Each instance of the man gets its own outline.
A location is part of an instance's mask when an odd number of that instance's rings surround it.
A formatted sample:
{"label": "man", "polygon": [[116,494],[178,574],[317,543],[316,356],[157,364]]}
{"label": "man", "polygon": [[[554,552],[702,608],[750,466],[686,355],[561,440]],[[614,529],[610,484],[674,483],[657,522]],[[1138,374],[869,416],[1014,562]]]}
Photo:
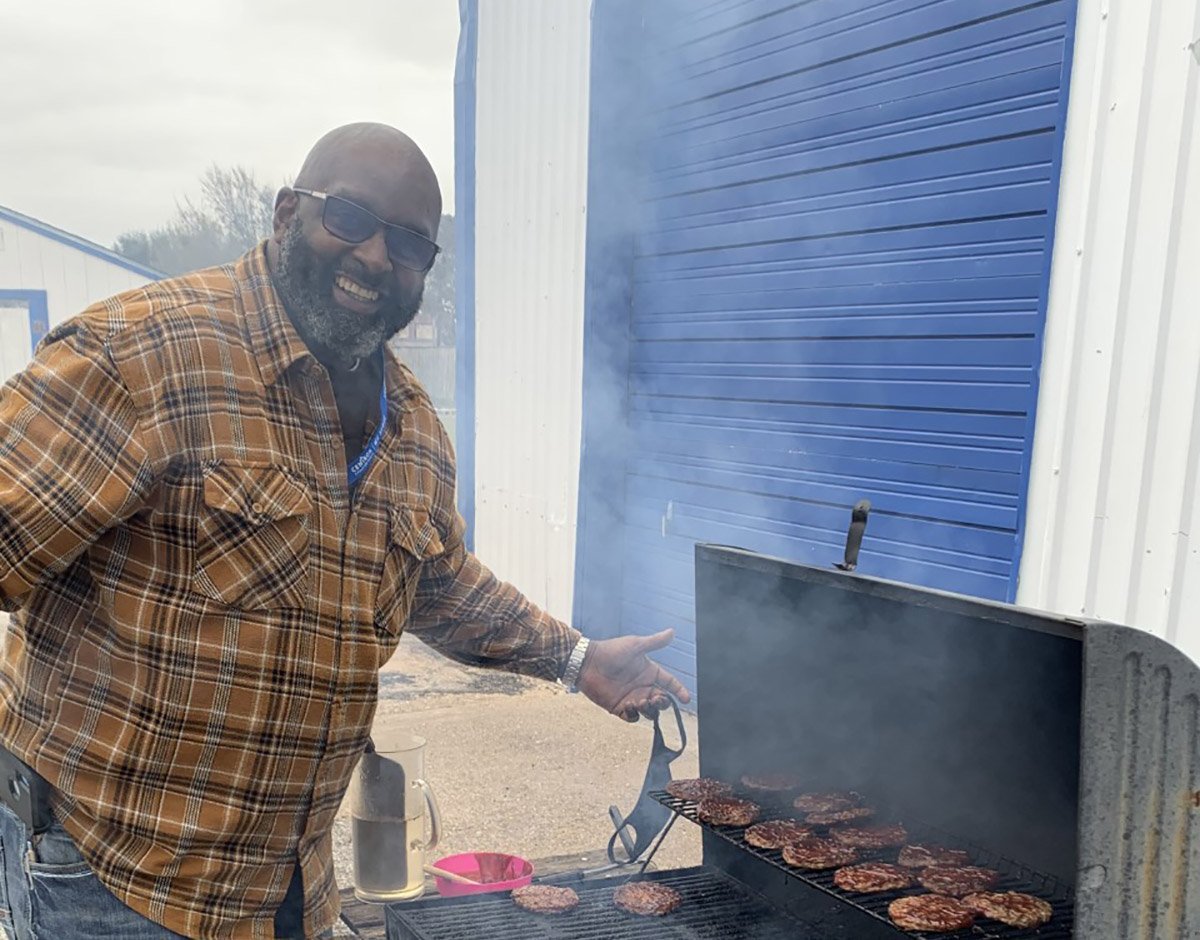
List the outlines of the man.
{"label": "man", "polygon": [[0,920],[20,938],[326,936],[337,915],[330,828],[355,763],[367,742],[377,696],[377,673],[407,629],[450,657],[574,684],[599,705],[631,721],[664,706],[667,691],[687,700],[680,683],[645,657],[670,641],[671,632],[591,643],[498,581],[464,548],[450,444],[423,389],[383,344],[415,316],[433,258],[442,202],[435,174],[416,144],[395,129],[371,124],[340,127],[317,142],[292,186],[277,196],[273,237],[234,263],[148,286],[99,303],[48,335],[31,365],[0,393],[0,602],[15,612],[0,661],[0,743],[50,783],[55,826],[32,840],[9,809],[0,808],[7,901]]}

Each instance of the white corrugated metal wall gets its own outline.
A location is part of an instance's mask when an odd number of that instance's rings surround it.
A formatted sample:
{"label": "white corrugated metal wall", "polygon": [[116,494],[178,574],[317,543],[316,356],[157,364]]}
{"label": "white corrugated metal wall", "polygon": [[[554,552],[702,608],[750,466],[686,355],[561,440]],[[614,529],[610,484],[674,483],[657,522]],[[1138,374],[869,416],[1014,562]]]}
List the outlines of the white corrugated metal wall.
{"label": "white corrugated metal wall", "polygon": [[122,291],[147,283],[150,278],[4,219],[0,219],[0,290],[44,290],[47,294],[49,321],[51,327],[79,313],[90,304]]}
{"label": "white corrugated metal wall", "polygon": [[1200,509],[1196,501],[1200,453],[1200,157],[1194,130],[1200,117],[1200,4],[1199,0],[1080,1],[1025,543],[1018,599],[1023,604],[1129,623],[1158,633],[1200,660]]}
{"label": "white corrugated metal wall", "polygon": [[476,374],[476,551],[495,572],[554,614],[565,619],[571,614],[579,469],[590,24],[588,0],[489,0],[479,5],[476,115]]}

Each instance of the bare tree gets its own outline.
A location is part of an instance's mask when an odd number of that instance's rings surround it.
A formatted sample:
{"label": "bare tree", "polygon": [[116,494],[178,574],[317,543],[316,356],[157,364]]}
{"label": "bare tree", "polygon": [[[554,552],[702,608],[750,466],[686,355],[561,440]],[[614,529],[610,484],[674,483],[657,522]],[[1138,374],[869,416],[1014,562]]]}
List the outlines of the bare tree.
{"label": "bare tree", "polygon": [[269,234],[272,228],[274,193],[270,187],[258,184],[252,172],[241,166],[224,169],[214,164],[207,169],[201,179],[202,209],[196,210],[185,200],[187,208],[215,221],[219,229],[231,245],[237,245],[244,251]]}
{"label": "bare tree", "polygon": [[252,171],[240,166],[224,168],[214,164],[206,169],[200,180],[200,199],[198,204],[186,197],[176,205],[176,215],[165,225],[152,231],[136,230],[120,234],[113,247],[118,253],[167,274],[175,274],[232,260],[271,233],[274,193],[270,186],[258,184]]}

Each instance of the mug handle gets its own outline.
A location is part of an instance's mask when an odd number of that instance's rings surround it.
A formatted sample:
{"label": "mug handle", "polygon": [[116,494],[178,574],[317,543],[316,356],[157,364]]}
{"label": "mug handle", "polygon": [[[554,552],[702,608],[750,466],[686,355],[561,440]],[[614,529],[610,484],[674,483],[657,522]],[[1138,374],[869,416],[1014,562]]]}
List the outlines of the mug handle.
{"label": "mug handle", "polygon": [[440,814],[436,798],[430,785],[424,779],[418,779],[413,782],[421,788],[427,806],[431,831],[423,846],[425,850],[435,849],[439,841],[441,828]]}

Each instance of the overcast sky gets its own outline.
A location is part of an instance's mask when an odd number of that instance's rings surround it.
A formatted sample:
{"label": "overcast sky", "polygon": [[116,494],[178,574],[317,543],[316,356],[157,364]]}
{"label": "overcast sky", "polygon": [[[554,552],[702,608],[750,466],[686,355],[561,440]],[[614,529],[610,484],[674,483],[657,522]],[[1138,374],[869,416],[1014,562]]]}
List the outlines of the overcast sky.
{"label": "overcast sky", "polygon": [[0,77],[0,204],[108,246],[126,229],[158,227],[171,217],[178,198],[198,195],[197,179],[208,164],[243,164],[273,188],[294,175],[311,144],[328,129],[350,121],[375,120],[401,127],[423,147],[439,176],[448,212],[453,210],[453,77],[458,28],[457,0],[10,0],[0,0],[0,33],[4,47]]}

